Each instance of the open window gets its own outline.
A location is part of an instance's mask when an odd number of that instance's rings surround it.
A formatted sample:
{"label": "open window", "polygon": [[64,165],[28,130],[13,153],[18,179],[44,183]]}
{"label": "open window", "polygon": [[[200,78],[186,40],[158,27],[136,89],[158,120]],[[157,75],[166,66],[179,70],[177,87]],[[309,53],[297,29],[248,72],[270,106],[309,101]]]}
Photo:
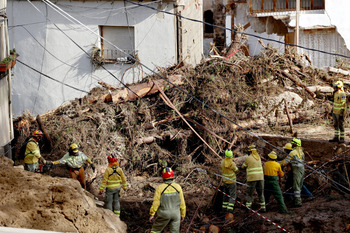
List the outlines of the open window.
{"label": "open window", "polygon": [[100,26],[100,33],[102,37],[107,41],[101,40],[101,55],[105,63],[134,63],[133,57],[135,57],[137,53],[135,50],[134,33],[134,27],[114,26]]}

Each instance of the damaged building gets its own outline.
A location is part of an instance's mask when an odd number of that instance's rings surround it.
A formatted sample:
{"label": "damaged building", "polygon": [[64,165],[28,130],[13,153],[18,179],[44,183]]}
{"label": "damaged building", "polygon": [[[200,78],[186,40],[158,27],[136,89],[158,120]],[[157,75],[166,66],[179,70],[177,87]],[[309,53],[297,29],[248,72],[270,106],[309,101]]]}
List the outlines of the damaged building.
{"label": "damaged building", "polygon": [[[349,56],[350,34],[346,28],[349,16],[346,11],[349,7],[349,1],[341,1],[336,4],[332,1],[316,0],[300,0],[299,26],[297,28],[297,0],[237,0],[227,1],[211,0],[209,1],[204,1],[204,20],[209,23],[212,22],[216,25],[232,29],[232,31],[217,28],[213,29],[206,25],[204,32],[206,44],[204,48],[208,48],[208,44],[213,41],[217,48],[221,49],[231,44],[234,37],[235,31],[240,26],[249,36],[246,46],[250,56],[257,55],[262,47],[258,42],[259,37],[268,38],[263,41],[279,49],[282,53],[289,46],[285,44],[299,44],[298,53],[307,54],[314,66],[319,67],[335,66],[341,57],[337,57],[328,53],[337,53],[345,56]],[[321,50],[325,53],[320,53],[313,50]],[[299,27],[299,33],[296,32]]]}

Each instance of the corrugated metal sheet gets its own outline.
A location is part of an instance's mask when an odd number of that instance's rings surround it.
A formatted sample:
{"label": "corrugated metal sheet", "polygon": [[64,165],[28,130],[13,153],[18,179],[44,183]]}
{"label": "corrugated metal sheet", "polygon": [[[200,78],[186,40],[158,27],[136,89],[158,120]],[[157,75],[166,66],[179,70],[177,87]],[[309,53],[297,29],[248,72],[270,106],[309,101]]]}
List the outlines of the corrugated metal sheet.
{"label": "corrugated metal sheet", "polygon": [[[337,53],[345,55],[350,57],[350,51],[346,48],[344,40],[335,29],[325,29],[321,30],[317,29],[311,29],[309,30],[304,30],[300,32],[300,45],[306,47],[324,51],[333,53]],[[327,66],[336,66],[336,56],[326,54],[307,50],[301,50],[300,53],[304,53],[308,55],[312,61],[314,66],[319,68]]]}

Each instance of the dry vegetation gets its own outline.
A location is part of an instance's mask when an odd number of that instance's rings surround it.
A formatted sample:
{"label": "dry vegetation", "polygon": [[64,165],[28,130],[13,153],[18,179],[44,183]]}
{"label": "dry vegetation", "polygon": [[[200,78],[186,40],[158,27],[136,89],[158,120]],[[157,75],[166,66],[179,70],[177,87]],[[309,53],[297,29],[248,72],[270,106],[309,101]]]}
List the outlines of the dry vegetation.
{"label": "dry vegetation", "polygon": [[[73,101],[49,113],[42,115],[43,129],[51,136],[52,146],[44,145],[41,151],[47,160],[56,160],[66,152],[70,143],[76,142],[80,144],[83,152],[90,156],[97,166],[97,172],[88,171],[89,191],[96,195],[98,186],[107,163],[105,156],[112,153],[118,155],[120,163],[128,176],[130,187],[123,203],[122,218],[127,221],[130,232],[142,232],[151,226],[140,226],[137,222],[146,221],[154,188],[159,181],[161,167],[170,166],[176,171],[177,179],[184,187],[188,204],[188,215],[196,221],[192,224],[188,218],[184,224],[184,229],[192,229],[191,232],[199,232],[200,227],[208,227],[213,224],[220,225],[224,232],[280,232],[274,226],[266,224],[260,219],[238,209],[241,213],[233,224],[227,224],[213,216],[213,207],[211,202],[213,191],[208,185],[210,180],[219,185],[219,179],[213,175],[209,176],[194,169],[199,167],[214,172],[219,172],[218,164],[220,159],[209,147],[205,145],[178,115],[174,110],[167,105],[158,93],[150,95],[138,100],[116,104],[103,102],[100,98],[109,91],[96,87],[88,96]],[[249,57],[239,53],[227,60],[219,57],[205,60],[195,68],[181,67],[177,66],[158,70],[162,76],[181,75],[184,81],[181,90],[167,85],[165,89],[165,94],[198,133],[217,154],[222,154],[231,141],[236,156],[244,156],[246,145],[257,139],[239,127],[236,123],[240,124],[256,133],[271,133],[279,135],[290,136],[290,127],[285,110],[286,106],[294,125],[321,125],[329,126],[332,93],[319,91],[313,92],[308,87],[317,85],[330,87],[333,80],[342,78],[336,74],[332,75],[309,66],[307,57],[294,54],[291,50],[284,54],[279,54],[276,49],[267,46],[259,56]],[[16,120],[15,125],[18,133],[16,149],[18,153],[20,146],[38,125],[30,114],[26,114]],[[314,174],[308,182],[314,188],[320,181],[324,185],[319,195],[330,194],[331,184]],[[56,167],[49,173],[53,176],[68,176],[63,167]],[[307,223],[294,224],[288,223],[289,230],[309,229]],[[244,188],[239,188],[238,198],[244,199]],[[281,224],[284,216],[272,216]],[[209,222],[202,222],[205,215],[211,215]],[[25,118],[29,122],[25,125],[19,123]],[[240,173],[239,180],[244,181],[244,173]],[[145,81],[149,81],[159,77],[148,77]],[[318,166],[323,160],[313,163]],[[318,232],[327,232],[325,227]],[[267,151],[261,151],[264,158]],[[349,224],[350,217],[344,217]],[[339,229],[344,226],[340,224]]]}

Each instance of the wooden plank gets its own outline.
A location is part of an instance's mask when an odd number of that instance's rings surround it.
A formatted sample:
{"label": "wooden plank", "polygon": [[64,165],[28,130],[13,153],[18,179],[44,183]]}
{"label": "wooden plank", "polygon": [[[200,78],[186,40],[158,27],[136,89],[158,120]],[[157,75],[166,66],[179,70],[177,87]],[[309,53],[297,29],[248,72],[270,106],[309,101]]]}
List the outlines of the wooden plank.
{"label": "wooden plank", "polygon": [[276,1],[278,0],[273,0],[273,11],[276,12]]}
{"label": "wooden plank", "polygon": [[264,0],[261,0],[261,10],[264,11]]}
{"label": "wooden plank", "polygon": [[253,11],[252,6],[252,0],[249,0],[249,10],[251,14],[253,12],[252,9]]}

